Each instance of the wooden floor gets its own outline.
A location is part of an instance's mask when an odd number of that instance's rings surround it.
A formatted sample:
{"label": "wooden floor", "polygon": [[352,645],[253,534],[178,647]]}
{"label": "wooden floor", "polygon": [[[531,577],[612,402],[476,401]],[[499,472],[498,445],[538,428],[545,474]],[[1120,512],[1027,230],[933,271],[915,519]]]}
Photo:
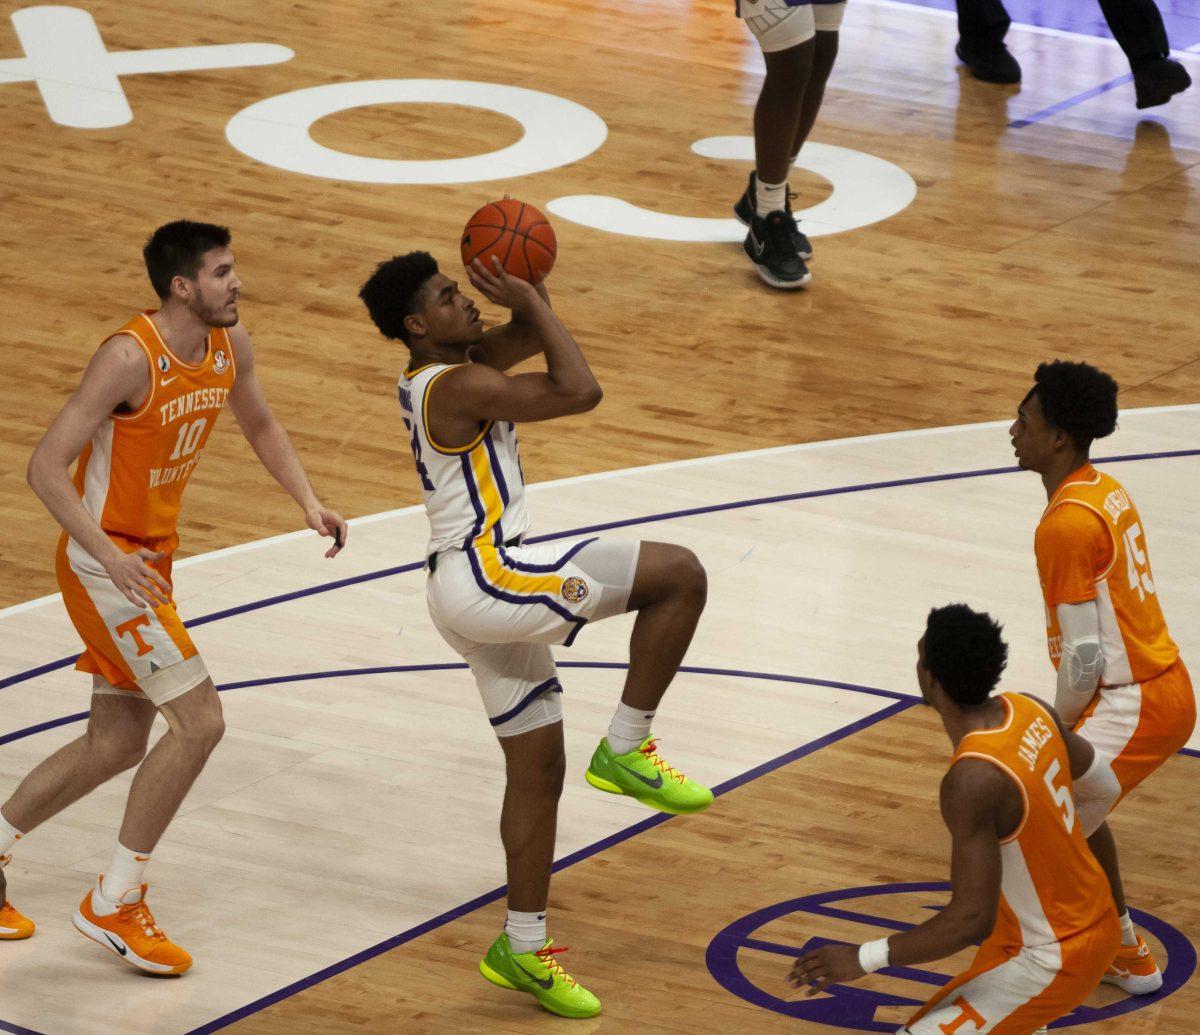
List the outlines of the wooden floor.
{"label": "wooden floor", "polygon": [[[22,478],[29,453],[101,339],[152,299],[138,252],[156,224],[186,216],[230,225],[263,380],[324,498],[349,516],[376,515],[420,500],[393,400],[404,350],[377,337],[355,295],[376,260],[412,248],[430,248],[456,276],[458,231],[472,210],[506,191],[546,209],[565,196],[616,198],[653,213],[720,221],[743,188],[749,162],[702,156],[696,142],[748,136],[762,58],[725,1],[482,0],[464,4],[257,3],[215,14],[211,4],[93,1],[85,5],[110,52],[255,43],[291,48],[273,64],[121,76],[133,121],[89,130],[58,123],[20,66],[15,3],[0,2],[0,364],[0,608],[0,681],[68,656],[74,638],[52,594],[55,527]],[[889,163],[916,182],[914,200],[890,218],[843,232],[822,223],[809,291],[786,294],[764,288],[734,241],[687,242],[613,233],[554,215],[560,258],[549,283],[556,307],[585,348],[607,393],[598,412],[523,431],[524,469],[533,482],[600,474],[594,481],[534,492],[534,519],[541,530],[807,490],[1011,463],[1002,426],[790,453],[759,466],[728,460],[641,476],[614,471],[760,449],[1009,418],[1043,358],[1090,359],[1119,378],[1124,408],[1200,403],[1200,89],[1148,114],[1135,112],[1128,84],[1056,109],[1127,72],[1112,42],[1014,27],[1008,39],[1026,74],[1020,90],[985,86],[954,69],[952,16],[887,0],[850,0],[839,60],[813,141]],[[178,578],[186,616],[209,615],[344,576],[366,580],[343,594],[257,610],[196,630],[219,683],[354,670],[337,679],[242,689],[226,698],[231,734],[164,841],[152,874],[160,919],[208,961],[181,983],[129,983],[60,922],[109,851],[127,783],[118,780],[34,835],[8,873],[44,926],[30,944],[0,952],[0,1031],[216,1030],[263,997],[496,889],[497,754],[466,677],[431,671],[365,677],[362,668],[450,662],[424,616],[419,573],[375,581],[371,573],[419,558],[420,514],[358,523],[348,552],[323,564],[305,538],[183,565]],[[901,503],[857,496],[730,512],[727,523],[675,522],[646,532],[696,547],[720,588],[690,661],[739,677],[682,676],[669,741],[696,775],[720,783],[879,716],[894,700],[805,684],[759,700],[744,726],[737,719],[745,672],[784,673],[911,694],[911,625],[948,594],[996,602],[1014,645],[1013,677],[1034,690],[1048,679],[1029,537],[1039,491],[1031,479],[950,483]],[[930,795],[948,751],[923,710],[911,707],[729,791],[709,816],[667,822],[593,853],[555,878],[555,937],[572,946],[575,969],[604,996],[605,1017],[578,1030],[835,1030],[815,1016],[786,1017],[740,998],[708,973],[704,952],[725,925],[776,902],[851,887],[944,879],[946,842]],[[608,126],[602,145],[569,165],[485,182],[361,183],[290,173],[234,149],[225,126],[248,105],[306,87],[394,78],[483,81],[539,91],[584,105]],[[482,983],[471,968],[502,914],[494,901],[237,1023],[252,1031],[535,1030],[557,1023]],[[1194,759],[1180,758],[1124,807],[1117,821],[1132,901],[1196,941]],[[315,142],[353,155],[432,162],[514,145],[523,131],[513,118],[467,105],[382,103],[331,114],[311,126]],[[180,557],[241,545],[302,524],[226,417],[212,437],[185,499]],[[1196,459],[1123,467],[1147,520],[1174,630],[1189,658],[1200,648],[1200,568],[1191,561]],[[0,689],[0,797],[78,725],[27,733],[87,708],[79,678],[59,668]],[[642,815],[575,786],[559,844],[561,857],[623,834]],[[474,773],[479,795],[452,806],[464,830],[442,830],[426,772],[409,761],[425,732],[441,744],[430,769]],[[1098,1032],[1190,1032],[1200,1003],[1191,984],[1146,1010],[1086,1025]],[[580,673],[568,733],[577,756],[602,732],[618,677]],[[1131,453],[1196,447],[1200,437],[1193,412],[1125,419]],[[848,224],[876,184],[796,171],[797,210],[834,198]],[[773,921],[759,941],[867,936],[854,926],[797,914]],[[743,945],[735,957],[764,997],[781,996],[786,957]],[[613,623],[570,657],[619,663],[624,627]],[[864,608],[886,645],[864,657],[853,630]],[[341,820],[347,794],[373,804],[371,832]],[[320,852],[349,853],[349,874],[325,889]],[[883,914],[914,920],[937,895],[895,900]],[[739,587],[746,562],[776,618]],[[242,925],[225,957],[211,940],[221,924]],[[42,72],[48,83],[81,76],[69,63]],[[1007,524],[972,509],[985,498],[1004,508]],[[925,988],[877,986],[911,1000]],[[628,874],[663,874],[649,890]],[[882,1009],[872,1031],[904,1011]],[[813,579],[829,594],[810,604]]]}

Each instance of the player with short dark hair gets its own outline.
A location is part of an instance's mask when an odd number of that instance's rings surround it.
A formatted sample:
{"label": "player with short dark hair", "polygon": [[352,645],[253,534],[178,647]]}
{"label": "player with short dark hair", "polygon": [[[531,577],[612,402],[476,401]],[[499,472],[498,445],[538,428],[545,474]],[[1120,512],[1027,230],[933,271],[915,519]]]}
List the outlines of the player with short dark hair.
{"label": "player with short dark hair", "polygon": [[[1040,365],[1009,432],[1020,467],[1040,475],[1049,501],[1035,532],[1034,547],[1046,613],[1049,654],[1057,671],[1056,708],[1066,722],[1110,760],[1119,782],[1109,803],[1112,807],[1186,744],[1196,724],[1196,704],[1189,674],[1168,631],[1151,570],[1144,526],[1129,494],[1115,479],[1093,467],[1088,454],[1093,441],[1111,434],[1116,425],[1118,385],[1109,375],[1086,363],[1057,361]],[[1162,986],[1162,975],[1143,939],[1136,934],[1126,906],[1115,843],[1107,823],[1102,823],[1088,841],[1110,879],[1122,926],[1122,947],[1104,979],[1133,994],[1150,994]]]}
{"label": "player with short dark hair", "polygon": [[982,942],[970,967],[937,992],[896,1035],[938,1035],[961,1030],[1030,1033],[1072,1011],[1096,988],[1120,942],[1119,927],[1106,876],[1085,843],[1087,828],[1101,819],[1113,777],[1104,760],[1086,740],[1068,731],[1053,710],[1033,696],[1010,692],[992,695],[1008,656],[1000,627],[988,615],[959,604],[931,610],[918,649],[917,675],[923,699],[937,711],[955,751],[940,788],[941,812],[952,837],[951,898],[946,907],[910,930],[858,946],[828,944],[800,957],[791,973],[793,984],[810,986],[809,995],[887,967],[907,967],[944,958]]}
{"label": "player with short dark hair", "polygon": [[[0,938],[28,938],[35,926],[5,900],[4,866],[13,847],[24,835],[120,772],[137,767],[112,862],[81,903],[72,921],[81,932],[145,973],[178,974],[192,966],[191,956],[163,934],[146,905],[143,875],[154,848],[225,730],[221,705],[212,679],[176,609],[170,579],[182,495],[226,402],[264,466],[300,506],[310,527],[336,541],[325,556],[334,557],[347,537],[345,520],[318,501],[288,434],[271,411],[255,372],[252,339],[238,318],[240,286],[227,228],[181,220],[156,229],[144,249],[145,264],[162,306],[135,316],[100,345],[75,390],[36,447],[27,470],[31,487],[63,529],[56,556],[57,577],[66,610],[86,647],[75,668],[91,674],[93,689],[87,731],[30,771],[0,811]],[[168,731],[146,752],[151,726],[159,712],[167,719]]]}
{"label": "player with short dark hair", "polygon": [[[593,754],[584,778],[600,790],[630,796],[659,811],[690,814],[708,808],[714,796],[667,763],[658,753],[650,725],[689,645],[706,599],[706,572],[691,550],[671,544],[599,537],[531,545],[515,425],[589,411],[599,403],[602,393],[578,345],[550,306],[547,290],[475,261],[469,270],[471,282],[487,299],[512,311],[510,322],[486,331],[474,303],[426,252],[412,252],[380,264],[359,293],[381,333],[408,344],[411,357],[397,385],[400,405],[430,519],[427,600],[433,622],[445,640],[469,664],[505,758],[507,776],[500,833],[507,859],[508,911],[505,927],[480,964],[482,975],[497,985],[530,993],[548,1011],[578,1019],[600,1013],[600,1001],[563,970],[547,932],[546,914],[558,808],[565,773],[562,691],[550,645],[570,646],[586,624],[629,611],[635,614],[626,684],[607,733]],[[545,371],[508,374],[513,365],[542,353]]]}

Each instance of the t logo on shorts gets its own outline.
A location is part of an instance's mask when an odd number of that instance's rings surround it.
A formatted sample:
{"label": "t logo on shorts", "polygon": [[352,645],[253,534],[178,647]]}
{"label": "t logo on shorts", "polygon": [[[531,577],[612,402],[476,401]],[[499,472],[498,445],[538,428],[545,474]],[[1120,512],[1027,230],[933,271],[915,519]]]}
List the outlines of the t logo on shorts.
{"label": "t logo on shorts", "polygon": [[972,1022],[976,1030],[982,1030],[986,1021],[969,1003],[964,997],[960,996],[952,1002],[952,1006],[959,1008],[962,1012],[958,1018],[947,1024],[938,1025],[945,1035],[954,1035],[968,1021]]}
{"label": "t logo on shorts", "polygon": [[139,615],[115,627],[115,631],[119,637],[130,636],[133,640],[137,648],[137,656],[140,657],[153,651],[153,647],[144,640],[139,631],[139,626],[150,626],[150,618],[145,615]]}

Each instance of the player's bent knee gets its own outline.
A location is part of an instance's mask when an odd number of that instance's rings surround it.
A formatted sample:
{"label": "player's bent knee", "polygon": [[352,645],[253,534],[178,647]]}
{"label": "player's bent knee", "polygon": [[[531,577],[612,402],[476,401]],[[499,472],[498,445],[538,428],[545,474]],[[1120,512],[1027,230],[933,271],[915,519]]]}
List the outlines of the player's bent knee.
{"label": "player's bent knee", "polygon": [[708,583],[706,570],[694,552],[684,547],[674,547],[677,554],[673,567],[680,591],[688,595],[698,597],[704,601],[707,596]]}

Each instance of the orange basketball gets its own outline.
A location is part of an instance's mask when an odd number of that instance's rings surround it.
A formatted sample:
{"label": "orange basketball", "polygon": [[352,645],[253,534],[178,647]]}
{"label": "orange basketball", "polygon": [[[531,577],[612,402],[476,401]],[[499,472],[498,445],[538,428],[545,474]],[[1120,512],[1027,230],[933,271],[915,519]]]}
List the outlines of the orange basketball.
{"label": "orange basketball", "polygon": [[462,233],[461,254],[464,265],[468,267],[478,257],[488,269],[492,268],[491,257],[496,255],[509,275],[537,284],[549,273],[555,261],[557,249],[556,237],[552,227],[539,210],[528,204],[514,199],[504,199],[484,206],[471,217]]}

